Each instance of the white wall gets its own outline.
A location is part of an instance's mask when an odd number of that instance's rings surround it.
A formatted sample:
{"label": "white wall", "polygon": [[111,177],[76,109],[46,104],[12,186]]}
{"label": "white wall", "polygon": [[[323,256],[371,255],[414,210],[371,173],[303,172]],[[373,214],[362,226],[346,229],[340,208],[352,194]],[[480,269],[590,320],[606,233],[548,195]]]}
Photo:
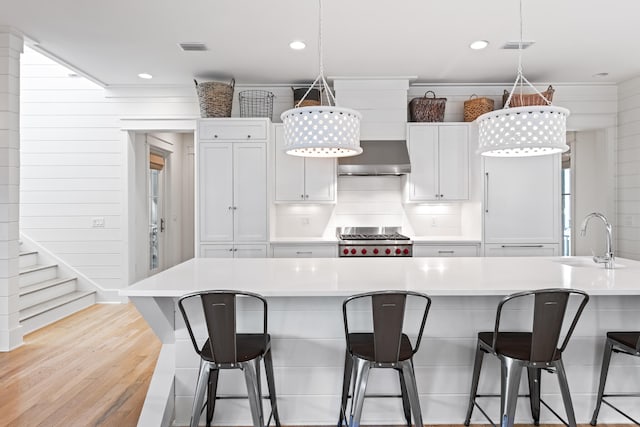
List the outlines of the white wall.
{"label": "white wall", "polygon": [[618,91],[619,101],[617,155],[617,250],[619,256],[634,259],[640,259],[640,76],[619,85]]}

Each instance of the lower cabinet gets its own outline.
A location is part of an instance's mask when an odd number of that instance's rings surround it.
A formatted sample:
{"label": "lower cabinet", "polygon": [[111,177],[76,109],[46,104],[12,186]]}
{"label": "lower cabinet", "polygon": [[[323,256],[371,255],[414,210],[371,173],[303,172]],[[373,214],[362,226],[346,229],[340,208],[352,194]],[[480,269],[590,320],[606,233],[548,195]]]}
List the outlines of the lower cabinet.
{"label": "lower cabinet", "polygon": [[200,246],[200,257],[207,258],[267,258],[267,244],[206,244]]}
{"label": "lower cabinet", "polygon": [[560,248],[558,244],[533,244],[529,243],[525,244],[510,244],[485,244],[484,255],[488,257],[493,256],[499,257],[536,256],[559,256],[560,252]]}
{"label": "lower cabinet", "polygon": [[273,244],[272,242],[272,257],[277,258],[328,258],[337,257],[337,245],[307,245]]}
{"label": "lower cabinet", "polygon": [[479,250],[479,245],[450,245],[428,244],[418,244],[414,243],[413,248],[413,257],[473,257],[478,256]]}

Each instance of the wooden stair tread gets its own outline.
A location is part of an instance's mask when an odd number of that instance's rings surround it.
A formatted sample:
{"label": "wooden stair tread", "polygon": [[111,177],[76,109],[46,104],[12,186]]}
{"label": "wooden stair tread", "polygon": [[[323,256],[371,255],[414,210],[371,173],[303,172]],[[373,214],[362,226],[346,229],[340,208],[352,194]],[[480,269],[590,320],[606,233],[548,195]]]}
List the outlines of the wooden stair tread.
{"label": "wooden stair tread", "polygon": [[49,269],[48,268],[56,267],[59,265],[55,264],[39,264],[37,265],[31,266],[20,269],[20,270],[19,274],[25,274],[37,271]]}
{"label": "wooden stair tread", "polygon": [[77,291],[70,293],[30,307],[20,310],[20,320],[21,322],[33,317],[71,302],[96,293],[95,291]]}
{"label": "wooden stair tread", "polygon": [[75,277],[69,277],[61,278],[57,278],[48,280],[25,286],[20,288],[19,296],[23,296],[44,289],[61,284],[78,279]]}

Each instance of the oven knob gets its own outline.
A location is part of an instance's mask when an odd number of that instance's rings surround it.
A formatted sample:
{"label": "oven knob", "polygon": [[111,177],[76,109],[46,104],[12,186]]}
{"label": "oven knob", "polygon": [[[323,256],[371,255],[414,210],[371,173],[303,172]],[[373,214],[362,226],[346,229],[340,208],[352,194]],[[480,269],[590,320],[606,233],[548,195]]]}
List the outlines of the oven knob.
{"label": "oven knob", "polygon": [[401,249],[399,248],[398,247],[395,251],[395,252],[397,255],[401,254]]}
{"label": "oven knob", "polygon": [[363,248],[361,251],[361,252],[364,256],[367,252],[367,250]]}
{"label": "oven knob", "polygon": [[387,248],[385,251],[385,252],[387,255],[391,254],[391,249]]}
{"label": "oven knob", "polygon": [[374,254],[378,254],[379,252],[380,251],[376,248],[374,248],[373,252]]}
{"label": "oven knob", "polygon": [[407,255],[409,254],[409,251],[406,247],[403,251],[404,254]]}
{"label": "oven knob", "polygon": [[355,248],[353,249],[351,249],[351,254],[356,254],[356,252],[357,252]]}
{"label": "oven knob", "polygon": [[343,251],[343,254],[347,255],[349,252],[349,250],[345,248]]}

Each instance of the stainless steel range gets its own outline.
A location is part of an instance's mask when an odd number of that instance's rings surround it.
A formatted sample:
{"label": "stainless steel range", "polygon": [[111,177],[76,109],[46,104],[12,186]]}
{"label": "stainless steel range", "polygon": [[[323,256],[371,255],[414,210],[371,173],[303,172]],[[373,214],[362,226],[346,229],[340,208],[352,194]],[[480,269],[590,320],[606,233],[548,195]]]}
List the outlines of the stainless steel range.
{"label": "stainless steel range", "polygon": [[339,240],[339,257],[412,257],[412,241],[406,236],[400,234],[400,227],[345,227],[336,229],[336,234]]}

